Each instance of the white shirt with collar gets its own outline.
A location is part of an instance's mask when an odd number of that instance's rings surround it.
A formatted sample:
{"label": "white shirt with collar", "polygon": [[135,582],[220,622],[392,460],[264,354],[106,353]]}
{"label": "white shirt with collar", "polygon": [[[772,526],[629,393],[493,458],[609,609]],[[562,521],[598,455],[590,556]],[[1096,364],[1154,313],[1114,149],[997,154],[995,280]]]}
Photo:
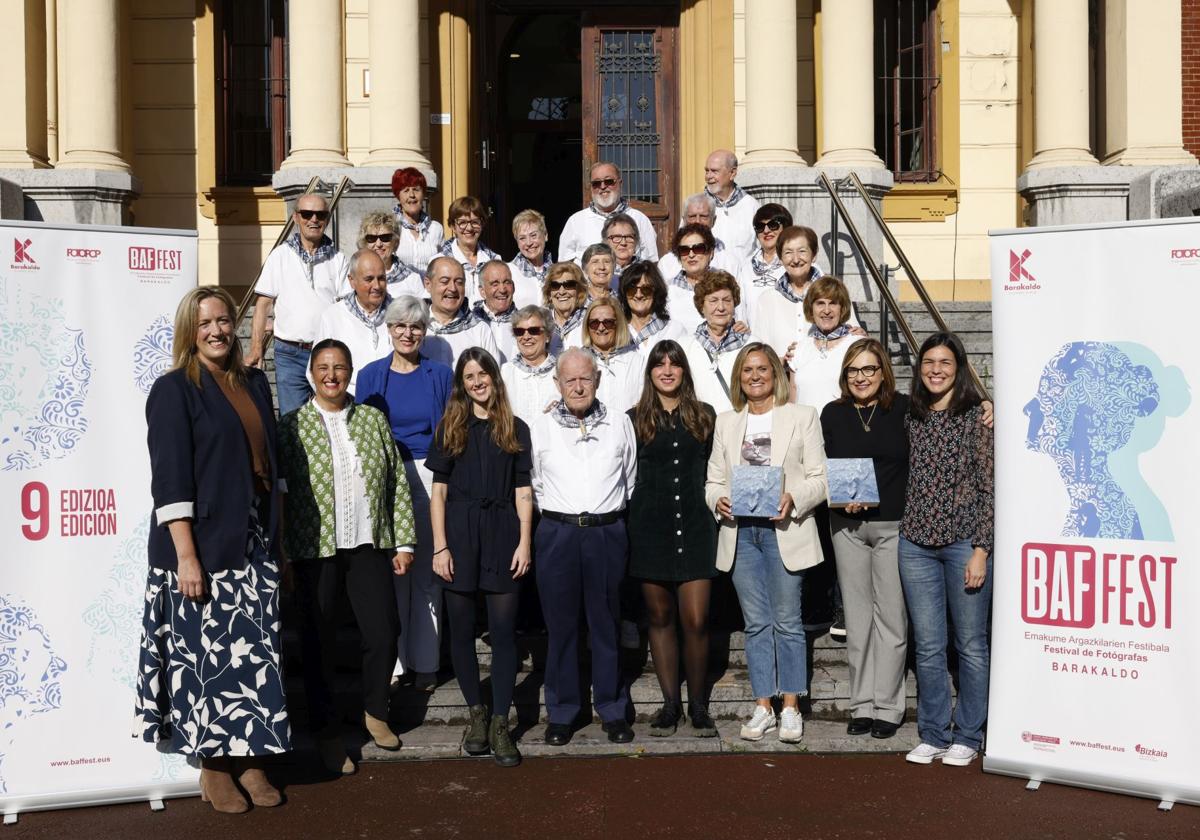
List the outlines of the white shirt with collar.
{"label": "white shirt with collar", "polygon": [[[791,344],[807,333],[810,322],[805,318],[803,301],[793,302],[787,298],[776,288],[760,294],[753,318],[753,330],[758,339],[772,347],[782,360]],[[852,303],[847,323],[852,327],[862,327]]]}
{"label": "white shirt with collar", "polygon": [[745,192],[735,205],[716,208],[713,229],[714,235],[719,237],[727,243],[737,263],[749,258],[757,247],[757,241],[753,227],[754,216],[761,205],[759,201]]}
{"label": "white shirt with collar", "polygon": [[643,358],[634,348],[625,352],[610,355],[606,359],[596,355],[597,366],[601,374],[596,396],[609,410],[624,413],[635,405],[640,397],[643,382],[644,364]]}
{"label": "white shirt with collar", "polygon": [[684,289],[668,282],[668,295],[667,306],[671,321],[678,323],[683,330],[685,335],[691,335],[703,320],[702,316],[695,306],[693,289]]}
{"label": "white shirt with collar", "polygon": [[481,283],[481,272],[483,267],[487,262],[500,259],[499,255],[489,249],[481,242],[477,244],[476,261],[473,265],[458,245],[457,240],[450,240],[450,256],[460,263],[464,269],[465,290],[469,306],[483,299]]}
{"label": "white shirt with collar", "polygon": [[[589,206],[573,214],[566,223],[559,238],[558,247],[559,260],[579,262],[584,251],[591,245],[602,242],[602,229],[609,215],[598,213]],[[634,220],[638,230],[639,242],[637,258],[643,260],[658,261],[657,243],[657,235],[652,224],[646,215],[633,207],[628,207],[624,212]]]}
{"label": "white shirt with collar", "polygon": [[503,321],[491,320],[486,321],[500,355],[493,354],[499,366],[516,354],[516,339],[512,332],[512,323],[511,319]]}
{"label": "white shirt with collar", "polygon": [[440,254],[444,238],[444,228],[439,222],[431,220],[429,225],[419,237],[415,237],[412,231],[403,228],[399,230],[398,243],[395,253],[400,260],[417,269],[423,276],[430,261]]}
{"label": "white shirt with collar", "polygon": [[[642,359],[643,372],[651,350],[658,343],[665,340],[673,340],[681,344],[687,336],[686,331],[683,326],[672,318],[668,321],[663,329],[644,340],[638,347],[638,352]],[[631,339],[636,341],[636,332],[632,325],[629,328]]]}
{"label": "white shirt with collar", "polygon": [[321,316],[317,332],[317,341],[332,337],[345,343],[350,350],[353,368],[348,388],[349,394],[354,394],[358,372],[367,364],[392,353],[393,347],[386,323],[382,323],[374,330],[351,312],[345,300],[328,305]]}
{"label": "white shirt with collar", "polygon": [[255,286],[255,293],[274,299],[274,337],[293,342],[312,342],[316,341],[320,318],[326,307],[337,299],[348,272],[348,260],[339,251],[330,259],[311,266],[306,265],[288,244],[284,243],[274,249],[268,257]]}
{"label": "white shirt with collar", "polygon": [[501,378],[506,388],[513,413],[532,428],[537,418],[544,414],[550,404],[561,398],[554,379],[554,368],[552,364],[544,373],[535,373],[526,366],[519,365],[510,359],[501,366]]}
{"label": "white shirt with collar", "polygon": [[532,485],[540,509],[569,514],[591,513],[602,514],[623,510],[633,490],[637,472],[636,440],[632,422],[624,412],[618,413],[609,408],[604,420],[586,425],[586,431],[577,426],[563,428],[551,414],[543,414],[535,419],[531,429],[533,470]]}
{"label": "white shirt with collar", "polygon": [[542,305],[543,280],[536,275],[532,276],[524,274],[519,263],[515,259],[507,264],[509,268],[514,285],[513,303],[519,309],[529,305]]}
{"label": "white shirt with collar", "polygon": [[454,369],[460,354],[469,347],[477,347],[488,351],[499,364],[500,353],[489,324],[477,319],[475,324],[464,330],[450,334],[436,334],[435,318],[431,315],[428,329],[421,347],[422,354],[433,360],[444,363]]}
{"label": "white shirt with collar", "polygon": [[749,327],[754,328],[754,316],[757,310],[757,303],[760,297],[767,291],[771,290],[785,273],[782,263],[777,260],[775,265],[768,270],[767,274],[760,279],[751,262],[753,256],[758,256],[761,260],[761,248],[756,248],[752,253],[751,257],[747,257],[740,267],[736,276],[738,280],[741,296],[741,309],[744,313]]}

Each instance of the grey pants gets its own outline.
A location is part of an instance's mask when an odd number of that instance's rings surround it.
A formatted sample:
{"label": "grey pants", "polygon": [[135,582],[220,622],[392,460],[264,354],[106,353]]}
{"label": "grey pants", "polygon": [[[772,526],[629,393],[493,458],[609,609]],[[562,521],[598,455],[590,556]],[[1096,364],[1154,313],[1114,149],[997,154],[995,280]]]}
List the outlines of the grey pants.
{"label": "grey pants", "polygon": [[849,666],[851,717],[864,717],[899,723],[905,714],[905,663],[907,640],[907,616],[898,567],[898,521],[858,521],[831,509],[830,522],[838,575],[843,597]]}

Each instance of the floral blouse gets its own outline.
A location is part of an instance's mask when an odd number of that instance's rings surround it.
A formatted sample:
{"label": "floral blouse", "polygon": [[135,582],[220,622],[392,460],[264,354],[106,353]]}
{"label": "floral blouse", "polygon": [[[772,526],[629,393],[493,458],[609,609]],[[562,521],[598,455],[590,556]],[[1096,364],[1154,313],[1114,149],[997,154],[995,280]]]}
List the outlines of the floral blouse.
{"label": "floral blouse", "polygon": [[945,411],[931,411],[924,421],[909,413],[905,420],[910,446],[910,466],[900,534],[910,541],[925,546],[945,546],[961,540],[970,540],[973,546],[991,552],[993,544],[994,510],[994,463],[992,430],[982,423],[982,407],[976,406],[958,415]]}

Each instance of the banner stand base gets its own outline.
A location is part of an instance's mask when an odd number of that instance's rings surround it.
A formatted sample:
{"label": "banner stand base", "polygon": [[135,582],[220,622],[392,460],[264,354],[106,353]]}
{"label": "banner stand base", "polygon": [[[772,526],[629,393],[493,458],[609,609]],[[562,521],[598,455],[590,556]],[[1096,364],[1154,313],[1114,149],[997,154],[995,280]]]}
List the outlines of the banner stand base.
{"label": "banner stand base", "polygon": [[165,805],[162,799],[149,799],[149,805],[152,812],[157,812],[165,810]]}
{"label": "banner stand base", "polygon": [[1157,809],[1164,812],[1170,812],[1173,808],[1174,802],[1169,800],[1161,800],[1158,805]]}
{"label": "banner stand base", "polygon": [[13,812],[11,813],[6,813],[4,816],[3,824],[7,826],[8,825],[15,825],[18,821],[18,813]]}
{"label": "banner stand base", "polygon": [[1038,780],[1030,779],[1026,785],[1026,790],[1031,791],[1035,791],[1039,790],[1042,781]]}

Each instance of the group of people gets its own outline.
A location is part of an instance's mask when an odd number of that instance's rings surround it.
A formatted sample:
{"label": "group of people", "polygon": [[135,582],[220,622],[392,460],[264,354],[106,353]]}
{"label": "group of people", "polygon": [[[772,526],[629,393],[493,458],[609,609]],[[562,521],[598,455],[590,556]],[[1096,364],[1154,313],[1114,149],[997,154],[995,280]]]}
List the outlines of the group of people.
{"label": "group of people", "polygon": [[[507,263],[481,241],[487,209],[469,195],[450,203],[446,230],[426,214],[426,179],[414,168],[394,173],[395,207],[364,216],[355,253],[346,258],[325,233],[331,212],[322,195],[307,193],[295,202],[295,233],[270,255],[257,283],[251,342],[245,353],[235,336],[235,302],[221,287],[201,287],[185,295],[175,315],[174,365],[151,389],[146,408],[154,503],[135,734],[200,760],[202,794],[219,810],[234,813],[282,801],[263,771],[263,757],[292,749],[280,654],[279,587],[289,577],[296,586],[309,723],[324,764],[335,773],[355,772],[343,745],[333,687],[338,599],[347,595],[362,637],[362,724],[376,746],[395,751],[401,742],[388,723],[391,688],[405,680],[421,691],[435,688],[443,633],[470,718],[463,748],[511,767],[522,761],[508,724],[519,663],[516,638],[523,589],[535,585],[547,634],[545,742],[565,746],[589,711],[580,684],[581,625],[590,651],[590,700],[611,742],[631,742],[630,701],[619,667],[619,647],[643,624],[664,700],[647,732],[668,737],[686,723],[699,738],[718,734],[708,707],[709,615],[713,581],[729,573],[744,620],[747,667],[755,702],[740,729],[742,739],[803,739],[799,699],[808,692],[805,576],[824,562],[837,568],[850,668],[852,734],[891,738],[905,717],[904,674],[911,620],[919,691],[917,763],[969,764],[982,745],[987,703],[992,527],[991,410],[973,384],[962,343],[951,333],[934,334],[919,348],[911,395],[898,394],[887,351],[860,326],[844,283],[816,267],[818,238],[778,204],[760,204],[736,185],[737,158],[720,150],[707,159],[705,192],[687,199],[685,219],[660,260],[651,223],[622,197],[620,169],[602,162],[591,170],[592,203],[567,221],[554,262],[542,214],[525,209],[512,220],[519,253]],[[880,503],[829,508],[827,470],[827,458],[872,459]],[[739,484],[754,467],[780,468],[783,491],[761,516],[735,515]],[[485,605],[491,656],[491,697],[484,698],[475,647],[476,612]],[[273,332],[279,420],[260,362]],[[952,704],[946,653],[951,631],[958,655],[958,697]]]}

